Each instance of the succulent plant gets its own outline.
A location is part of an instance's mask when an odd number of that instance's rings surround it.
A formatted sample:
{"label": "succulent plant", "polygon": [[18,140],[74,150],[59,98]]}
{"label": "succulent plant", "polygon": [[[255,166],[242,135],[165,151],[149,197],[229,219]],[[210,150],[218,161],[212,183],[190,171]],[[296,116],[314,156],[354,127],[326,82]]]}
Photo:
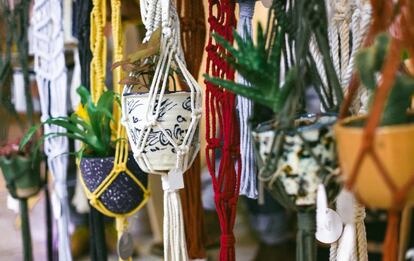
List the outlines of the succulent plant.
{"label": "succulent plant", "polygon": [[[276,116],[280,114],[286,115],[296,114],[300,109],[300,102],[304,100],[304,89],[312,84],[320,98],[325,111],[336,112],[343,98],[343,94],[330,56],[325,5],[324,0],[299,1],[289,8],[286,0],[275,0],[269,14],[266,33],[264,33],[261,24],[258,25],[256,44],[252,39],[244,39],[235,31],[234,36],[237,48],[218,35],[214,35],[215,40],[227,50],[231,55],[227,60],[250,85],[246,85],[204,75],[206,80],[252,100],[256,103],[270,108]],[[309,48],[312,37],[316,38],[316,43],[321,53],[328,80],[328,89],[324,89],[322,82],[317,72],[315,62],[310,54]]]}
{"label": "succulent plant", "polygon": [[[410,108],[412,95],[414,92],[414,78],[406,73],[397,73],[394,84],[389,94],[387,102],[382,116],[381,123],[382,126],[401,124],[409,122],[409,116],[406,111]],[[375,96],[375,92],[377,85],[377,75],[381,72],[390,43],[390,38],[386,33],[378,35],[373,46],[364,49],[359,52],[356,59],[357,67],[362,84]]]}
{"label": "succulent plant", "polygon": [[80,157],[85,154],[100,157],[105,157],[113,155],[115,142],[111,137],[115,131],[113,128],[113,106],[120,106],[119,97],[112,91],[105,91],[101,96],[96,104],[93,103],[90,93],[85,87],[81,86],[76,90],[81,98],[81,103],[76,112],[67,117],[50,118],[42,123],[31,127],[22,140],[20,144],[20,149],[23,149],[32,138],[39,128],[46,124],[55,125],[64,128],[68,132],[54,132],[44,135],[38,145],[39,145],[46,139],[60,136],[64,136],[74,140],[79,140],[84,144],[82,149],[76,153]]}

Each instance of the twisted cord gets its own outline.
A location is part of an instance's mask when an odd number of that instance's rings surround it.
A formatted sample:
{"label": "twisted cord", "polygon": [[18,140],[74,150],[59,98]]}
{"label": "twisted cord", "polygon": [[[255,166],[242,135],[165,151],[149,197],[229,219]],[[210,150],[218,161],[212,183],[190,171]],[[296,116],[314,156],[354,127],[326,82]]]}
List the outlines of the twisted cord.
{"label": "twisted cord", "polygon": [[357,203],[355,207],[355,215],[356,235],[357,245],[356,249],[358,258],[358,261],[368,261],[367,239],[366,235],[366,231],[364,221],[366,215],[365,213],[365,209],[362,205]]}
{"label": "twisted cord", "polygon": [[[253,104],[250,100],[241,96],[237,96],[237,108],[240,127],[240,148],[242,170],[241,171],[240,195],[245,195],[250,198],[256,199],[258,195],[256,180],[257,180],[256,176],[255,159],[253,148],[253,143],[251,135],[251,129],[248,122],[252,114]],[[239,2],[239,10],[240,14],[237,29],[238,32],[244,39],[252,37],[252,18],[254,13],[255,1],[248,0],[244,0]],[[235,82],[247,84],[246,80],[239,75],[238,74]]]}

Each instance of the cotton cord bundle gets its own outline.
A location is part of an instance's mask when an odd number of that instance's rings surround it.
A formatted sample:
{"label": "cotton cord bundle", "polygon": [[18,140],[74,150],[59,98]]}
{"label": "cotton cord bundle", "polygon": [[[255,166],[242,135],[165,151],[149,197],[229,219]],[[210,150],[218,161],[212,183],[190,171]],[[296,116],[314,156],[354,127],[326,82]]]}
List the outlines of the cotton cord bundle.
{"label": "cotton cord bundle", "polygon": [[[141,0],[141,13],[143,22],[147,31],[146,37],[144,41],[148,41],[154,32],[161,26],[162,33],[161,42],[161,47],[155,71],[148,94],[128,94],[133,86],[126,86],[124,90],[123,101],[124,123],[127,127],[135,159],[141,168],[148,173],[161,175],[164,193],[164,260],[179,261],[188,260],[184,229],[183,216],[179,189],[183,188],[183,173],[189,168],[198,152],[199,148],[198,133],[198,127],[201,116],[201,90],[197,83],[188,71],[185,64],[183,51],[181,46],[179,18],[176,9],[169,0]],[[171,132],[167,132],[166,122],[159,120],[168,116],[175,110],[170,111],[162,106],[165,102],[176,102],[167,93],[169,76],[172,69],[179,71],[190,91],[188,105],[182,104],[178,106],[187,107],[185,114],[190,111],[189,123],[184,132],[182,139],[176,139]],[[154,135],[154,131],[161,132],[163,136],[173,148],[176,159],[174,166],[166,166],[170,169],[164,168],[150,156],[151,151],[149,136]],[[136,115],[132,104],[138,100],[144,103],[144,111]],[[137,126],[134,126],[133,116],[140,119]],[[176,93],[180,95],[188,95],[184,93]],[[188,121],[184,114],[184,122]],[[165,153],[171,153],[170,149]]]}
{"label": "cotton cord bundle", "polygon": [[[67,115],[67,79],[64,52],[63,14],[62,1],[58,0],[36,0],[33,9],[33,17],[31,22],[33,27],[33,47],[35,58],[35,70],[41,105],[41,118],[42,122],[51,117],[63,117]],[[53,202],[55,217],[58,221],[59,249],[59,260],[72,260],[70,249],[69,229],[69,204],[67,196],[67,187],[66,182],[68,158],[67,154],[68,150],[68,141],[66,137],[61,136],[45,140],[44,149],[47,156],[49,168],[54,177],[54,194],[51,196],[56,198]],[[44,125],[44,129],[45,135],[52,133],[64,132],[64,129],[55,125]]]}
{"label": "cotton cord bundle", "polygon": [[[254,199],[258,198],[256,170],[255,155],[254,155],[252,138],[251,133],[251,129],[249,124],[249,120],[252,114],[253,106],[253,102],[248,99],[241,96],[237,96],[237,108],[240,130],[240,152],[242,169],[241,170],[240,195],[244,195],[250,198]],[[244,38],[248,38],[252,36],[252,20],[254,12],[255,2],[254,0],[239,0],[239,18],[237,28],[239,35]],[[244,84],[248,83],[238,74],[235,81]]]}
{"label": "cotton cord bundle", "polygon": [[[367,33],[371,22],[371,17],[372,9],[368,0],[354,0],[350,1],[342,0],[326,1],[328,9],[329,19],[329,39],[331,48],[330,52],[334,62],[335,70],[337,74],[344,92],[347,93],[347,88],[350,83],[355,64],[355,56],[357,52],[362,46],[363,40]],[[320,52],[316,46],[316,39],[312,39],[310,50],[317,66],[318,72],[324,85],[327,85],[326,73],[323,64],[323,58]],[[365,90],[360,89],[358,93],[358,97],[354,102],[353,106],[355,111],[358,112],[359,108],[363,107],[364,98],[366,95]]]}
{"label": "cotton cord bundle", "polygon": [[[206,136],[207,144],[206,151],[207,165],[212,179],[215,196],[215,202],[218,215],[220,221],[221,233],[220,260],[232,261],[235,260],[235,241],[233,230],[236,214],[237,202],[240,190],[241,166],[239,144],[240,142],[236,111],[236,98],[234,94],[218,87],[210,82],[206,81]],[[206,73],[214,77],[220,77],[230,80],[234,80],[234,71],[224,59],[223,54],[228,55],[223,47],[215,42],[212,37],[213,33],[220,34],[226,41],[233,42],[233,31],[236,25],[234,1],[228,0],[209,0],[209,9],[208,20],[210,25],[209,38],[206,49],[207,55],[207,60]],[[217,151],[221,151],[221,159],[218,167],[216,165],[216,155]]]}
{"label": "cotton cord bundle", "polygon": [[[361,47],[365,36],[368,31],[371,20],[371,6],[369,2],[364,0],[355,0],[351,1],[338,0],[325,2],[329,11],[329,40],[336,73],[341,83],[342,88],[346,94],[355,65],[355,55]],[[330,260],[337,260],[338,256],[347,256],[353,260],[367,260],[365,229],[363,218],[365,215],[365,210],[363,206],[354,203],[356,217],[353,222],[345,225],[345,231],[339,241],[331,245]],[[316,46],[316,41],[314,38],[311,43],[311,53],[316,63],[318,72],[324,85],[327,85],[326,73],[323,66],[322,57]],[[360,90],[358,94],[359,98],[356,99],[353,105],[353,111],[359,112],[366,104],[364,91]],[[347,249],[343,244],[352,246]],[[352,252],[349,253],[343,253],[348,250]],[[349,40],[352,36],[352,41]]]}

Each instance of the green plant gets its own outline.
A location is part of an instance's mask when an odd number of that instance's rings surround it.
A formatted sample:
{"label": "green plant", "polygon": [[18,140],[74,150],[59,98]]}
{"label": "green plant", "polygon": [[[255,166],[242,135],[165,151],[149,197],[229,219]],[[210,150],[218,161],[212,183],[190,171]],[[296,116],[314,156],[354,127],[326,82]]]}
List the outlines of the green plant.
{"label": "green plant", "polygon": [[50,118],[44,122],[35,126],[31,127],[22,140],[20,144],[20,150],[31,140],[39,128],[46,124],[55,125],[63,128],[67,132],[60,132],[50,133],[43,135],[38,145],[46,139],[60,136],[64,136],[70,139],[82,141],[83,146],[77,153],[78,157],[82,157],[85,154],[90,156],[103,157],[107,157],[113,155],[114,151],[114,146],[116,142],[111,137],[115,131],[111,128],[113,124],[113,112],[114,106],[120,106],[119,97],[112,91],[105,91],[94,105],[90,93],[85,87],[81,86],[76,90],[81,98],[81,104],[76,112],[67,117]]}
{"label": "green plant", "polygon": [[[381,123],[382,126],[402,124],[408,122],[410,116],[406,113],[411,104],[411,97],[414,92],[414,78],[406,73],[397,73],[394,84],[389,94],[387,102],[382,116]],[[372,100],[375,94],[377,83],[377,77],[381,70],[390,45],[390,38],[385,32],[376,37],[374,45],[359,52],[356,59],[357,67],[362,84],[372,93]]]}
{"label": "green plant", "polygon": [[[277,118],[283,121],[286,117],[289,125],[296,114],[301,111],[304,98],[304,92],[307,86],[313,86],[318,94],[325,111],[337,112],[343,98],[343,94],[330,55],[325,8],[324,0],[298,1],[292,7],[288,8],[289,2],[291,7],[293,1],[275,0],[270,11],[265,34],[261,25],[258,26],[256,44],[251,38],[244,39],[235,31],[234,36],[237,48],[218,35],[214,35],[216,42],[232,55],[227,60],[250,85],[246,85],[204,75],[207,80],[214,84],[218,85],[235,93],[250,99],[256,103],[271,109]],[[316,64],[310,53],[310,43],[313,37],[323,58],[322,62],[327,73],[328,87],[324,87],[316,68]],[[284,82],[281,82],[282,64],[285,70]]]}

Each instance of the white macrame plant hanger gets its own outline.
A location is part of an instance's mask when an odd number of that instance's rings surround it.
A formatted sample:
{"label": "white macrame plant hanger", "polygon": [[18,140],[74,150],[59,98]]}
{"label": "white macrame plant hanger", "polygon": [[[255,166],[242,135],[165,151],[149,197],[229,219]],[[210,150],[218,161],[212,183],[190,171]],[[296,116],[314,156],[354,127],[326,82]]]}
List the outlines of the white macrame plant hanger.
{"label": "white macrame plant hanger", "polygon": [[[43,122],[52,117],[62,117],[67,116],[67,74],[65,62],[64,49],[63,16],[62,11],[63,5],[62,0],[34,0],[33,14],[31,24],[33,28],[33,49],[35,60],[34,66],[40,99],[41,109],[41,121]],[[53,211],[58,224],[59,260],[72,261],[70,246],[69,225],[69,204],[67,194],[67,185],[66,180],[67,176],[68,156],[67,152],[69,148],[67,138],[62,136],[45,139],[44,150],[48,158],[48,166],[54,178],[54,190],[52,195]],[[44,132],[46,136],[49,133],[60,133],[65,131],[64,129],[55,125],[44,125]]]}
{"label": "white macrame plant hanger", "polygon": [[[355,57],[362,44],[370,26],[372,9],[368,0],[325,0],[328,12],[329,27],[328,27],[330,47],[336,73],[337,73],[342,88],[345,94],[347,93],[347,88],[351,80],[355,65]],[[352,213],[340,213],[344,227],[343,232],[339,240],[331,245],[330,254],[330,261],[340,261],[345,260],[368,261],[366,236],[364,223],[365,213],[364,207],[352,199],[353,195],[345,191],[338,197],[348,196],[336,204],[344,203],[352,205],[353,210]],[[316,63],[318,72],[321,77],[324,87],[328,86],[326,72],[323,65],[323,58],[317,47],[316,39],[312,39],[310,51]],[[357,112],[363,110],[367,100],[367,94],[363,91],[359,91],[358,96],[355,100],[353,107]],[[337,209],[344,208],[339,205]]]}
{"label": "white macrame plant hanger", "polygon": [[[191,165],[199,150],[199,126],[202,104],[201,89],[196,81],[187,69],[181,44],[179,19],[176,9],[169,0],[141,0],[141,11],[142,19],[147,31],[144,42],[148,42],[153,33],[161,26],[162,31],[160,51],[154,75],[148,93],[142,94],[130,94],[132,87],[127,85],[124,88],[122,105],[123,109],[123,123],[126,127],[134,157],[141,169],[150,174],[161,174],[164,193],[164,261],[188,261],[184,229],[183,216],[179,190],[184,187],[183,180],[183,174]],[[183,117],[187,122],[185,133],[182,140],[171,137],[172,133],[167,131],[168,126],[162,121],[163,117],[177,116],[175,109],[163,111],[162,104],[169,99],[174,101],[176,95],[182,95],[183,93],[167,93],[169,74],[172,69],[179,72],[191,92],[183,92],[189,99],[190,109]],[[154,135],[155,130],[161,132],[163,136],[173,148],[165,153],[173,153],[175,160],[173,165],[159,167],[156,165],[164,165],[161,159],[154,159],[148,156],[150,145],[149,138]],[[133,110],[134,106],[139,102],[143,102],[143,110]],[[139,128],[133,120],[134,116],[139,119]]]}

